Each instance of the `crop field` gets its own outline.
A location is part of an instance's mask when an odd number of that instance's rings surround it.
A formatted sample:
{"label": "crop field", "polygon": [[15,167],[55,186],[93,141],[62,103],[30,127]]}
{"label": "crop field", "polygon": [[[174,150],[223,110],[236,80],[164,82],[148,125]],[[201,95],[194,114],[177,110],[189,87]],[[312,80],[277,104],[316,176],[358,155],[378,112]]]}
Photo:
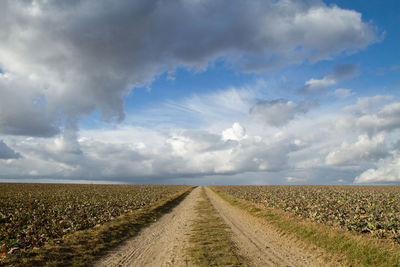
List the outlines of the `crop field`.
{"label": "crop field", "polygon": [[6,184],[0,184],[0,245],[1,253],[10,253],[10,250],[23,250],[42,246],[45,242],[54,240],[70,233],[89,228],[107,222],[120,215],[151,205],[159,200],[164,199],[189,187],[187,186],[165,185],[75,185],[53,184]]}
{"label": "crop field", "polygon": [[293,213],[304,218],[308,218],[313,221],[338,226],[347,230],[362,233],[370,233],[379,238],[391,239],[395,243],[400,244],[400,186],[214,186],[217,190],[231,195],[238,198],[264,205],[271,208],[276,208]]}

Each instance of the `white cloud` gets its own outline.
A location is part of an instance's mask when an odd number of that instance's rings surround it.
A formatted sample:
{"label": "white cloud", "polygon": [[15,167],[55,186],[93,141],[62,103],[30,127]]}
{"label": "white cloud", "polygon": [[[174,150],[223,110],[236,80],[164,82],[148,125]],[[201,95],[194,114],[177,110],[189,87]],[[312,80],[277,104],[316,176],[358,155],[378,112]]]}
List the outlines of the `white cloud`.
{"label": "white cloud", "polygon": [[388,150],[385,144],[385,140],[384,135],[379,135],[371,139],[366,135],[358,136],[358,142],[351,144],[345,143],[347,142],[342,143],[341,147],[334,150],[329,153],[326,157],[325,161],[327,165],[359,165],[361,161],[369,160],[372,161],[376,161],[383,158],[389,156]]}
{"label": "white cloud", "polygon": [[223,90],[208,94],[196,95],[190,97],[184,100],[184,102],[177,106],[184,107],[186,111],[189,111],[203,120],[209,121],[212,120],[220,121],[229,117],[235,119],[239,119],[247,114],[249,107],[255,100],[257,96],[257,91],[249,88],[243,87],[245,88],[231,88],[227,90]]}
{"label": "white cloud", "polygon": [[390,95],[374,95],[376,96],[366,97],[362,97],[358,98],[356,104],[348,106],[344,108],[344,111],[351,113],[358,114],[362,114],[376,112],[378,108],[390,101],[393,100],[394,97]]}
{"label": "white cloud", "polygon": [[0,5],[0,68],[8,75],[15,77],[19,81],[0,82],[0,99],[13,100],[12,106],[0,100],[0,130],[5,134],[49,137],[57,134],[69,125],[68,120],[76,120],[99,109],[104,120],[121,122],[125,117],[123,96],[133,87],[150,85],[160,73],[173,73],[178,66],[194,70],[203,70],[216,59],[222,58],[235,68],[245,71],[262,71],[279,68],[308,60],[315,61],[330,58],[345,51],[361,49],[377,40],[376,31],[372,25],[362,21],[360,13],[315,1],[301,3],[296,1],[210,1],[134,1],[120,2],[86,0],[82,1],[2,1]]}
{"label": "white cloud", "polygon": [[[23,162],[0,163],[0,168],[4,170],[3,177],[37,176],[59,178],[68,177],[72,179],[100,179],[125,181],[129,182],[136,181],[156,181],[163,182],[180,177],[197,177],[206,175],[233,174],[248,172],[275,172],[288,168],[288,154],[295,148],[290,143],[297,143],[282,139],[274,139],[264,140],[260,137],[246,134],[244,129],[238,122],[231,127],[218,134],[197,130],[172,130],[167,133],[157,132],[157,130],[148,130],[152,139],[147,138],[143,139],[135,133],[141,130],[138,128],[125,126],[111,131],[96,132],[92,137],[89,131],[82,133],[79,139],[79,153],[65,140],[61,138],[45,139],[35,138],[28,141],[24,139],[15,140],[16,146],[24,155]],[[112,142],[115,137],[122,136],[129,133],[133,133],[118,142]],[[111,143],[107,138],[111,137]]]}
{"label": "white cloud", "polygon": [[253,106],[250,110],[250,116],[255,119],[260,121],[268,125],[279,127],[284,125],[288,123],[289,121],[294,119],[296,115],[305,113],[309,110],[309,105],[305,103],[299,103],[297,104],[291,101],[281,99],[276,100],[268,101],[260,101]]}
{"label": "white cloud", "polygon": [[0,140],[0,160],[3,159],[17,159],[21,157],[21,155],[20,154],[16,152],[8,146],[7,145],[3,140]]}
{"label": "white cloud", "polygon": [[[309,110],[306,116],[296,116],[284,127],[271,127],[255,122],[245,115],[258,96],[257,90],[245,93],[229,89],[218,93],[196,94],[196,104],[191,107],[199,112],[207,113],[207,101],[213,111],[222,110],[213,121],[211,113],[204,118],[210,118],[210,122],[197,128],[174,125],[159,128],[155,127],[135,126],[134,121],[128,118],[132,125],[127,123],[102,129],[88,129],[79,131],[79,136],[74,136],[74,131],[65,131],[64,135],[51,138],[12,136],[3,136],[4,142],[24,156],[16,160],[0,160],[1,177],[35,177],[61,179],[84,179],[96,181],[100,180],[143,183],[161,183],[185,181],[187,183],[203,181],[200,177],[207,177],[217,183],[230,183],[234,181],[242,183],[337,183],[340,178],[344,183],[350,183],[361,173],[371,168],[377,171],[389,165],[398,146],[398,133],[393,131],[368,137],[360,128],[357,132],[346,128],[336,128],[336,121],[349,114],[341,114],[322,105]],[[218,95],[223,99],[224,95],[238,96],[236,103],[242,103],[241,108],[229,108],[229,104],[221,101],[221,106],[210,100],[212,95]],[[391,115],[397,107],[379,102],[380,107],[376,112],[383,110]],[[171,109],[171,103],[167,105],[160,105],[159,115],[163,118]],[[186,107],[191,101],[191,97],[172,103],[177,107]],[[234,118],[239,114],[243,115],[242,120],[235,122]],[[150,107],[150,118],[158,119]],[[250,179],[241,181],[237,180],[241,176]],[[368,105],[367,111],[374,108]],[[223,112],[226,107],[229,111]],[[288,101],[282,103],[287,105]]]}
{"label": "white cloud", "polygon": [[336,89],[333,94],[335,96],[342,99],[347,98],[355,94],[355,93],[351,91],[353,90],[340,88],[338,89]]}
{"label": "white cloud", "polygon": [[305,86],[307,89],[307,91],[312,91],[317,90],[331,86],[336,84],[336,80],[334,78],[330,77],[324,77],[321,79],[316,79],[312,78],[305,82]]}
{"label": "white cloud", "polygon": [[45,85],[32,78],[21,76],[16,74],[0,73],[0,133],[15,135],[25,135],[50,137],[60,132],[57,123],[57,112],[55,107],[49,108],[44,98],[45,90]]}
{"label": "white cloud", "polygon": [[[271,0],[241,1],[133,1],[118,2],[89,0],[75,1],[5,1],[0,2],[0,136],[4,139],[0,144],[0,166],[2,177],[41,177],[45,178],[131,181],[162,182],[172,178],[251,173],[261,182],[263,177],[254,173],[284,172],[299,169],[311,163],[322,165],[326,154],[345,137],[351,139],[352,135],[332,133],[331,123],[323,116],[312,114],[310,119],[299,115],[310,111],[307,103],[287,100],[269,100],[255,88],[233,88],[212,93],[194,95],[184,100],[171,101],[141,112],[124,124],[103,129],[79,130],[77,126],[80,119],[98,109],[105,121],[122,122],[125,117],[123,96],[136,87],[149,87],[160,74],[167,73],[167,79],[173,79],[177,67],[193,71],[204,71],[218,59],[239,72],[258,72],[280,69],[290,65],[329,59],[340,54],[361,49],[378,40],[376,28],[369,23],[363,22],[359,12],[326,5],[321,1],[275,1]],[[348,64],[335,67],[332,73],[320,79],[311,79],[305,84],[313,87],[330,86],[351,75],[355,66]],[[389,118],[391,122],[377,128],[396,129],[397,106],[389,106],[376,116]],[[272,128],[250,121],[248,117],[256,117]],[[363,112],[357,114],[373,116],[373,112]],[[316,120],[328,129],[319,129]],[[309,125],[305,131],[300,125]],[[298,177],[285,174],[281,177]]]}
{"label": "white cloud", "polygon": [[222,140],[226,141],[230,140],[239,141],[248,137],[245,133],[245,130],[239,123],[235,122],[232,126],[231,128],[227,129],[222,132]]}
{"label": "white cloud", "polygon": [[337,123],[337,128],[352,129],[365,131],[370,135],[385,131],[390,132],[400,128],[400,103],[396,102],[387,104],[382,107],[381,103],[386,100],[387,101],[393,98],[389,96],[381,96],[372,98],[359,99],[356,105],[349,106],[344,109],[350,114],[340,119]]}
{"label": "white cloud", "polygon": [[400,183],[400,158],[397,154],[393,159],[382,161],[378,164],[379,167],[375,169],[372,168],[365,171],[355,178],[354,182],[359,184],[368,183]]}
{"label": "white cloud", "polygon": [[332,74],[330,74],[326,76],[321,79],[318,79],[312,78],[305,82],[305,84],[301,90],[299,91],[306,93],[311,93],[320,91],[324,90],[329,87],[334,85],[343,80],[352,76],[357,72],[358,66],[353,64],[337,64],[334,68]]}
{"label": "white cloud", "polygon": [[286,178],[287,182],[291,183],[295,183],[304,182],[307,180],[303,178],[298,178],[289,176],[289,177]]}

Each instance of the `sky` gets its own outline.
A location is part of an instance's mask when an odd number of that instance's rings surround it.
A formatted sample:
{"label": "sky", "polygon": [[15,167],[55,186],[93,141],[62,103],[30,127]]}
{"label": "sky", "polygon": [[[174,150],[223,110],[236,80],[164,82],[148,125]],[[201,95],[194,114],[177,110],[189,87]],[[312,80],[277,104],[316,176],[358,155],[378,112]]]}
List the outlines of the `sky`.
{"label": "sky", "polygon": [[19,1],[5,0],[0,2],[0,182],[177,184],[400,184],[400,4],[398,0],[305,1],[277,0],[231,1],[195,0],[100,1],[96,0],[29,0]]}

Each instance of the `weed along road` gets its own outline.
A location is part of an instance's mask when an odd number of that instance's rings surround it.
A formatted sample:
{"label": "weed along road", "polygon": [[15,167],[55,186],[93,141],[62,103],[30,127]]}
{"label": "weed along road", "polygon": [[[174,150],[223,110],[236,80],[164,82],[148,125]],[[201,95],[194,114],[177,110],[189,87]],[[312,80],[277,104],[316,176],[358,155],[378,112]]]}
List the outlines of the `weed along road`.
{"label": "weed along road", "polygon": [[276,230],[262,219],[251,215],[246,211],[230,204],[209,188],[197,187],[176,207],[146,228],[137,235],[111,251],[94,265],[99,266],[206,266],[210,265],[221,266],[337,266],[341,264],[327,257],[323,251],[304,246],[292,238]]}

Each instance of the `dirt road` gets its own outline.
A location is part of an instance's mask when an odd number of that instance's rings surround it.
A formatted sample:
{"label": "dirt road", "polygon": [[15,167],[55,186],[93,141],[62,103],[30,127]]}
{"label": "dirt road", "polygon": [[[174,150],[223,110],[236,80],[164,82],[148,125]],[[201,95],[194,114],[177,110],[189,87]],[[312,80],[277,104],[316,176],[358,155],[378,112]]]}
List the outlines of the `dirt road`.
{"label": "dirt road", "polygon": [[139,235],[134,237],[112,251],[103,259],[96,264],[96,266],[190,266],[188,257],[186,255],[186,249],[189,244],[190,227],[192,220],[197,216],[194,208],[200,197],[201,190],[199,186],[191,192],[181,203],[170,212],[161,217],[158,221],[141,231]]}
{"label": "dirt road", "polygon": [[249,260],[249,266],[330,266],[322,258],[323,255],[319,255],[298,247],[295,242],[291,239],[278,233],[275,229],[266,223],[263,219],[250,216],[247,212],[240,209],[229,204],[209,189],[205,189],[213,205],[225,222],[231,229],[233,233],[232,237],[233,241],[239,249],[240,254]]}
{"label": "dirt road", "polygon": [[[137,236],[133,238],[111,252],[95,265],[100,266],[191,266],[186,250],[190,246],[189,239],[191,232],[191,224],[197,215],[194,208],[200,197],[201,188],[199,187],[194,190],[173,210],[145,229]],[[232,232],[232,240],[236,245],[240,254],[245,257],[250,266],[329,266],[322,259],[322,255],[299,248],[293,240],[278,233],[261,219],[249,215],[244,211],[229,204],[209,189],[205,190],[211,202],[221,217]]]}

